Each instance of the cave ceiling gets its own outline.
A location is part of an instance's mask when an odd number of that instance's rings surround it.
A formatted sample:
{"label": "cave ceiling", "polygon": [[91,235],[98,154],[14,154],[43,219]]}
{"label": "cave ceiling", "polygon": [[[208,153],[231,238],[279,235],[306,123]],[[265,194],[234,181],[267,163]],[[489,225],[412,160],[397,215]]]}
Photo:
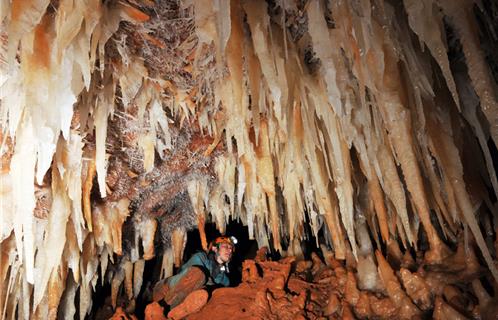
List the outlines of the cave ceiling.
{"label": "cave ceiling", "polygon": [[[394,246],[423,253],[425,263],[436,265],[444,261],[463,238],[480,253],[486,271],[497,280],[496,250],[488,238],[496,236],[496,199],[498,184],[493,164],[498,138],[498,108],[496,87],[498,74],[498,7],[493,1],[447,0],[270,1],[48,0],[3,0],[0,4],[1,208],[0,313],[22,317],[54,318],[59,308],[82,317],[90,310],[92,289],[101,277],[119,287],[132,264],[137,274],[146,260],[163,256],[163,277],[181,262],[187,231],[198,228],[206,248],[205,222],[213,222],[222,234],[231,219],[247,225],[250,238],[285,255],[298,253],[297,243],[309,237],[308,230],[340,260],[372,255],[372,242],[378,249]],[[79,291],[78,307],[66,298]]]}

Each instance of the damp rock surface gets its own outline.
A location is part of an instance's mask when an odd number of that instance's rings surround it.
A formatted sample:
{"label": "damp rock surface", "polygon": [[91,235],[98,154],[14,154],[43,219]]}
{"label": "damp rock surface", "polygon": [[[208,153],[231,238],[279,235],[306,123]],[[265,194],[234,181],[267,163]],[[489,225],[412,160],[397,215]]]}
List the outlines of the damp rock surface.
{"label": "damp rock surface", "polygon": [[[220,288],[213,291],[208,303],[197,312],[184,317],[189,320],[212,319],[376,319],[495,319],[498,314],[497,299],[491,296],[477,277],[451,277],[451,270],[444,271],[444,264],[439,265],[439,269],[432,271],[421,261],[417,261],[418,267],[411,272],[402,267],[398,270],[393,269],[394,261],[388,262],[381,254],[377,253],[380,266],[377,271],[381,279],[381,285],[376,290],[362,290],[358,288],[358,274],[354,266],[344,261],[339,261],[329,256],[324,259],[313,253],[311,260],[298,260],[294,257],[287,257],[277,261],[266,260],[263,253],[254,260],[244,260],[242,268],[242,282],[236,287]],[[155,301],[146,306],[144,319],[166,319],[164,308]],[[124,310],[120,307],[114,316],[122,315]],[[128,314],[126,319],[133,319],[134,315]],[[266,252],[264,247],[260,252]],[[446,282],[440,282],[444,277]]]}

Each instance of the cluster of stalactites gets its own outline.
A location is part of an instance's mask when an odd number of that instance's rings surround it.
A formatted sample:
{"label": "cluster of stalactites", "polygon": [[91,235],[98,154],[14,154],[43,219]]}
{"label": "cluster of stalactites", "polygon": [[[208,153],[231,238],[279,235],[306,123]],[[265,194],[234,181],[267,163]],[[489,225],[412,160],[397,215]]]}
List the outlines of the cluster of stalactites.
{"label": "cluster of stalactites", "polygon": [[[406,248],[417,245],[420,227],[426,232],[430,250],[425,254],[428,262],[437,263],[450,253],[441,237],[451,242],[462,228],[470,229],[494,277],[498,276],[474,214],[482,202],[490,204],[485,192],[470,192],[469,183],[478,191],[484,184],[481,178],[464,172],[463,144],[475,143],[459,131],[465,117],[483,150],[484,166],[494,191],[498,186],[486,142],[487,127],[494,142],[498,142],[497,125],[498,109],[492,79],[479,44],[471,1],[403,1],[403,6],[395,7],[381,1],[309,1],[304,5],[290,1],[275,1],[270,9],[265,1],[213,1],[212,6],[196,1],[182,3],[192,9],[198,46],[191,57],[194,75],[206,51],[210,51],[217,64],[211,69],[202,69],[215,99],[192,99],[188,88],[176,89],[172,82],[151,76],[143,61],[128,50],[123,39],[113,39],[123,20],[131,23],[147,40],[147,14],[124,2],[60,0],[55,11],[49,0],[5,1],[0,5],[1,33],[0,87],[3,156],[13,156],[1,169],[1,282],[0,313],[27,318],[31,313],[41,318],[55,317],[62,297],[65,316],[75,313],[74,296],[79,287],[81,319],[91,307],[91,289],[114,256],[122,254],[121,227],[129,214],[129,198],[99,206],[89,203],[94,174],[102,197],[106,197],[106,138],[108,119],[117,105],[117,86],[125,112],[132,104],[141,127],[136,142],[143,152],[144,171],[153,169],[155,154],[171,148],[165,107],[182,120],[197,117],[198,124],[218,142],[224,138],[229,152],[216,161],[217,184],[209,189],[203,181],[192,182],[187,189],[200,225],[210,217],[222,232],[229,218],[240,218],[249,228],[249,236],[280,251],[282,238],[290,238],[289,251],[305,236],[303,225],[308,220],[315,235],[323,228],[337,259],[344,259],[350,249],[355,257],[373,256],[371,240],[359,231],[368,229],[378,243],[400,240]],[[155,255],[150,233],[156,232],[157,222],[146,220],[135,226],[139,231],[135,243],[143,246],[144,256],[131,254],[111,277],[114,293],[124,281],[129,298],[140,291],[143,260]],[[462,46],[469,74],[452,74],[442,17],[446,16]],[[179,263],[185,242],[185,229],[172,234],[172,248],[164,256],[163,275],[170,274],[172,262]],[[50,168],[50,211],[43,217],[34,217],[38,185],[43,185]],[[105,45],[111,39],[115,40],[119,59],[107,59]],[[94,153],[85,148],[85,135],[95,136]],[[431,210],[436,214],[442,236],[431,219]],[[165,90],[174,91],[174,97],[164,98]],[[141,1],[144,6],[155,6],[151,1]],[[481,111],[488,123],[482,124]]]}
{"label": "cluster of stalactites", "polygon": [[[404,6],[393,7],[387,3],[364,1],[356,4],[310,1],[303,8],[291,2],[277,2],[270,9],[265,1],[224,2],[219,8],[194,4],[199,46],[217,44],[218,68],[230,71],[214,84],[215,100],[223,106],[224,117],[213,132],[225,132],[228,148],[235,139],[237,147],[227,159],[220,182],[235,208],[214,211],[240,216],[261,245],[265,245],[270,234],[274,249],[281,249],[281,238],[302,239],[306,213],[315,236],[324,223],[337,258],[344,259],[349,247],[356,258],[365,244],[357,233],[357,221],[365,218],[378,243],[399,239],[406,248],[417,245],[420,226],[425,230],[429,244],[426,260],[431,263],[440,261],[450,253],[443,241],[454,241],[462,225],[469,228],[494,276],[498,277],[475,216],[480,204],[489,200],[486,192],[468,192],[467,184],[474,183],[484,186],[484,181],[463,175],[465,153],[474,142],[466,140],[460,131],[462,127],[476,135],[483,151],[489,180],[496,191],[497,184],[485,133],[488,127],[492,138],[496,142],[496,102],[491,74],[480,49],[471,10],[473,3],[464,1],[439,3],[404,1]],[[468,65],[468,74],[452,74],[442,17],[447,17],[459,39]],[[302,37],[295,41],[289,36],[289,17],[304,18],[307,23]],[[488,123],[480,123],[475,97],[479,98]],[[459,92],[468,91],[469,83],[477,95],[470,97]],[[302,56],[311,49],[312,58],[303,62]],[[431,211],[435,212],[439,226],[431,222]],[[471,124],[471,129],[464,127],[463,117]],[[232,188],[235,174],[237,188]]]}

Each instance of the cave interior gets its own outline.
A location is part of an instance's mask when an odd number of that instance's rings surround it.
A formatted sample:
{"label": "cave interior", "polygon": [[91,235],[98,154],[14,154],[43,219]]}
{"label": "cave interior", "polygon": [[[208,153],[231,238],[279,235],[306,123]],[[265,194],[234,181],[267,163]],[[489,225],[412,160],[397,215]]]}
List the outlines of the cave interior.
{"label": "cave interior", "polygon": [[402,319],[498,319],[498,42],[498,2],[491,0],[402,0],[1,0],[0,5],[0,319],[166,319],[169,306],[150,300],[154,284],[172,275],[196,251],[207,250],[209,242],[218,235],[235,235],[239,240],[232,263],[232,287],[213,290],[206,305],[187,319]]}

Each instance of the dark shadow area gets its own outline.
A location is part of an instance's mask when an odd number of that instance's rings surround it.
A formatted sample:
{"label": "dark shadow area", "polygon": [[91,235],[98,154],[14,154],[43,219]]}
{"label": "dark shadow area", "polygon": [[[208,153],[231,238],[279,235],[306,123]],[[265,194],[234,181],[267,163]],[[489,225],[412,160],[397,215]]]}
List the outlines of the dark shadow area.
{"label": "dark shadow area", "polygon": [[[498,172],[498,150],[495,144],[491,138],[490,137],[487,143],[490,151],[494,169],[495,172]],[[496,201],[498,201],[498,198],[497,200],[494,192],[493,193],[492,187],[489,187],[489,193],[490,199],[492,203],[496,203]]]}

